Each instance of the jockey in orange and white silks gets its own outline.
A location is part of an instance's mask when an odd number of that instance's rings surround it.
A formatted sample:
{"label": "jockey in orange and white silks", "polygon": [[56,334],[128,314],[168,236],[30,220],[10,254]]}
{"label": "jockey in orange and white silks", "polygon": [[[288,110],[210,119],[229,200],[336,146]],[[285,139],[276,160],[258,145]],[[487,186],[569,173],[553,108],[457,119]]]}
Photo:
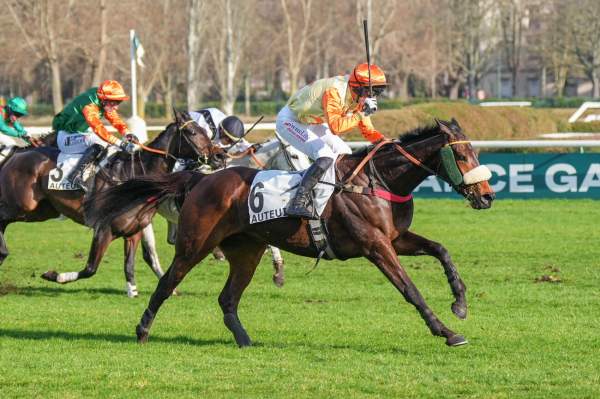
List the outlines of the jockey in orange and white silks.
{"label": "jockey in orange and white silks", "polygon": [[375,96],[381,94],[387,85],[383,71],[376,65],[370,65],[370,78],[374,97],[369,97],[369,68],[366,63],[357,65],[350,75],[340,76],[318,80],[304,87],[292,96],[285,107],[277,114],[276,131],[285,140],[314,161],[310,168],[306,170],[295,197],[291,201],[286,211],[289,216],[312,217],[309,207],[311,191],[320,178],[340,154],[351,153],[351,148],[338,136],[357,126],[365,138],[373,143],[384,139],[383,135],[373,127],[370,117],[377,109],[377,101]]}
{"label": "jockey in orange and white silks", "polygon": [[[128,127],[117,112],[120,103],[129,99],[120,84],[113,80],[106,80],[98,87],[91,88],[76,97],[59,113],[54,117],[52,125],[57,134],[57,145],[61,152],[73,154],[84,153],[68,179],[73,183],[85,188],[81,180],[81,176],[88,165],[95,161],[104,148],[110,144],[114,145],[127,152],[132,153],[140,149],[139,145],[134,143],[136,137],[131,134]],[[124,140],[111,135],[104,126],[100,118],[105,117],[119,133],[124,136]]]}

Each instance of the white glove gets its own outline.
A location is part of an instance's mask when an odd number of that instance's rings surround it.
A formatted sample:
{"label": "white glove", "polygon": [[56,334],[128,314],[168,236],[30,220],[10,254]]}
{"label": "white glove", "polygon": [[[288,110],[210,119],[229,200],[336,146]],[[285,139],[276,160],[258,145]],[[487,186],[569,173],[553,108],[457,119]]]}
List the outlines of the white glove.
{"label": "white glove", "polygon": [[137,144],[132,143],[130,142],[122,141],[119,145],[120,149],[130,154],[132,154],[135,152],[140,150],[142,148]]}
{"label": "white glove", "polygon": [[369,116],[373,114],[377,111],[378,108],[377,103],[377,99],[374,97],[367,97],[364,102],[363,106],[363,110],[362,110],[365,116]]}

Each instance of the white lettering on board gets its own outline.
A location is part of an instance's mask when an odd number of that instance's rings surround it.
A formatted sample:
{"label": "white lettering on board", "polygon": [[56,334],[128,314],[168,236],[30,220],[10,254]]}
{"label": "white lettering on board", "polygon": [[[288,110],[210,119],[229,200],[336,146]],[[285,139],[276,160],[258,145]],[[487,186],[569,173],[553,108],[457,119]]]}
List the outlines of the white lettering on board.
{"label": "white lettering on board", "polygon": [[[547,187],[552,191],[558,193],[573,192],[577,192],[577,172],[576,168],[569,164],[565,163],[558,163],[551,166],[546,170],[545,180]],[[561,173],[557,180],[556,174]]]}
{"label": "white lettering on board", "polygon": [[600,164],[595,163],[590,165],[586,174],[580,187],[579,192],[588,192],[590,188],[595,188],[600,187]]}
{"label": "white lettering on board", "polygon": [[534,186],[530,183],[532,183],[532,176],[531,172],[535,169],[533,164],[510,164],[509,167],[509,173],[510,179],[509,184],[510,192],[519,193],[529,193],[534,192]]}
{"label": "white lettering on board", "polygon": [[504,168],[500,165],[496,164],[486,164],[486,165],[494,175],[495,173],[498,177],[498,178],[495,184],[490,184],[490,186],[495,192],[499,192],[503,190],[506,186],[506,182],[501,180],[500,177],[505,176],[506,172]]}

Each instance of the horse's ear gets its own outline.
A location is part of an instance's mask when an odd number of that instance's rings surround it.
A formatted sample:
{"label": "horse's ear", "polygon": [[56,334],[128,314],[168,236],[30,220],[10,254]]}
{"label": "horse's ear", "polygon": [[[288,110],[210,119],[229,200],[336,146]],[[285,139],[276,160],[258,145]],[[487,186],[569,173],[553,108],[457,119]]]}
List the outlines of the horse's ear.
{"label": "horse's ear", "polygon": [[441,119],[435,118],[435,121],[439,129],[443,132],[450,135],[452,134],[451,128],[448,123],[448,122],[440,120]]}
{"label": "horse's ear", "polygon": [[181,119],[181,115],[179,111],[174,107],[173,108],[173,112],[174,118],[177,123],[179,123]]}
{"label": "horse's ear", "polygon": [[457,120],[453,117],[450,122],[451,126],[456,128],[460,129],[460,126]]}

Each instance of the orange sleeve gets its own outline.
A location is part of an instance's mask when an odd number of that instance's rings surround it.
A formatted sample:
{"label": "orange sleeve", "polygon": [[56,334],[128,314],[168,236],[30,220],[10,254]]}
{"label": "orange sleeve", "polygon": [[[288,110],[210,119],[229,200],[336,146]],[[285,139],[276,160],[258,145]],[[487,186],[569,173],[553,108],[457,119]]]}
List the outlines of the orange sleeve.
{"label": "orange sleeve", "polygon": [[362,116],[357,112],[355,112],[350,115],[345,115],[343,109],[339,93],[336,88],[330,88],[325,91],[322,100],[322,105],[327,122],[331,131],[337,135],[345,132],[359,125]]}
{"label": "orange sleeve", "polygon": [[377,142],[385,138],[382,134],[373,127],[370,117],[365,117],[359,122],[358,126],[363,136],[372,143]]}
{"label": "orange sleeve", "polygon": [[127,125],[120,117],[117,111],[116,110],[112,112],[105,112],[105,117],[111,124],[111,125],[117,129],[121,135],[124,135],[129,133],[129,129]]}
{"label": "orange sleeve", "polygon": [[97,135],[102,139],[107,142],[111,144],[115,144],[118,139],[110,134],[106,129],[103,124],[100,118],[100,111],[98,107],[94,104],[89,104],[83,108],[82,112],[85,119],[88,124]]}

